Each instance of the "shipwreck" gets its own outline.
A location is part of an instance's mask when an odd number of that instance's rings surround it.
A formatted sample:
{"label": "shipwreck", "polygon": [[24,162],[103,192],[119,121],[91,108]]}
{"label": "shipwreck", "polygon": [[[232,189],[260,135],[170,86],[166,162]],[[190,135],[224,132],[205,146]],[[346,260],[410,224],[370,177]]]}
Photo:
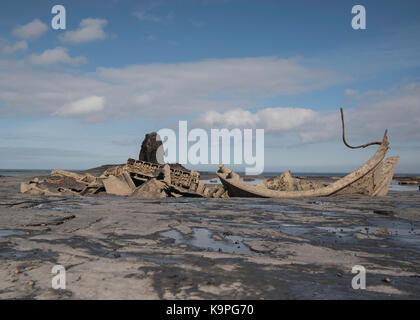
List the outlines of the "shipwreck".
{"label": "shipwreck", "polygon": [[21,183],[21,193],[52,196],[63,195],[74,196],[79,195],[83,196],[99,194],[105,194],[151,198],[178,197],[196,197],[217,198],[240,197],[277,198],[299,198],[359,194],[374,197],[379,197],[387,195],[399,158],[399,155],[384,159],[389,148],[389,143],[386,129],[382,141],[373,142],[358,146],[350,146],[345,139],[344,116],[341,108],[342,132],[342,138],[345,145],[352,149],[365,148],[372,145],[379,145],[377,151],[369,160],[356,170],[330,184],[321,183],[293,177],[289,171],[277,176],[266,180],[257,185],[250,184],[241,179],[240,175],[221,164],[216,173],[222,184],[215,185],[208,185],[201,181],[199,172],[187,169],[178,164],[164,164],[156,158],[160,157],[157,151],[163,142],[156,138],[156,133],[147,134],[143,142],[138,160],[128,159],[126,164],[107,168],[99,177],[88,173],[78,173],[59,170],[53,170],[49,176],[44,179],[36,178],[28,183]]}
{"label": "shipwreck", "polygon": [[277,177],[264,181],[258,185],[251,185],[241,180],[239,175],[220,164],[217,174],[228,194],[231,197],[252,197],[277,198],[327,197],[328,196],[348,194],[361,194],[374,197],[384,196],[388,193],[389,187],[400,156],[395,156],[384,159],[389,148],[389,143],[386,130],[381,142],[373,142],[358,146],[352,146],[348,144],[345,138],[344,119],[343,110],[340,109],[341,113],[342,127],[342,136],[344,144],[348,147],[354,149],[363,148],[373,145],[380,145],[375,154],[364,164],[359,168],[333,183],[326,185],[319,183],[306,181],[302,179],[294,178],[287,172]]}

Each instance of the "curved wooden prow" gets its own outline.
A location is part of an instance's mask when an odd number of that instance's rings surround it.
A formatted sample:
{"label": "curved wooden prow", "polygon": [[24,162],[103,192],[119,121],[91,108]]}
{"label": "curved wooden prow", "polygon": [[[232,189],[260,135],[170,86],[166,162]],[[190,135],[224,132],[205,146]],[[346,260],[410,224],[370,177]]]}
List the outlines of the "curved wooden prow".
{"label": "curved wooden prow", "polygon": [[[240,176],[222,165],[219,166],[219,170],[216,172],[224,187],[228,191],[228,195],[232,197],[252,197],[275,198],[294,198],[330,196],[336,194],[348,194],[364,192],[370,188],[372,180],[372,175],[368,176],[377,169],[378,174],[374,174],[373,179],[380,180],[375,182],[378,187],[374,187],[373,192],[372,196],[378,196],[385,195],[389,187],[390,182],[398,159],[391,159],[386,166],[378,167],[382,162],[388,150],[389,144],[387,136],[387,131],[385,131],[383,139],[377,151],[369,160],[356,170],[350,173],[344,177],[326,186],[309,190],[294,191],[282,190],[275,190],[249,184],[240,179]],[[365,145],[365,147],[372,144],[377,144],[377,142]],[[380,182],[382,176],[382,180],[387,179],[385,182]]]}
{"label": "curved wooden prow", "polygon": [[340,107],[342,126],[342,136],[343,142],[347,147],[352,149],[365,148],[371,145],[381,145],[384,140],[387,140],[387,128],[385,131],[383,141],[379,142],[379,141],[367,143],[362,145],[356,146],[352,146],[348,144],[345,138],[345,134],[344,117],[343,109],[341,108]]}

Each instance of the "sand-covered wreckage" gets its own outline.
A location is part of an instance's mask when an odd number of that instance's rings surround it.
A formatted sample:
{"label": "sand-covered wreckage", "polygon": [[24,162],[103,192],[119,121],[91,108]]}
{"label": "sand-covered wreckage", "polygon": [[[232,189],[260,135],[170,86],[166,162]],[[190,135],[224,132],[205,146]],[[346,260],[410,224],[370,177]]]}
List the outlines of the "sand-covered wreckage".
{"label": "sand-covered wreckage", "polygon": [[370,143],[358,146],[350,146],[345,139],[343,113],[341,109],[343,132],[343,141],[346,146],[353,149],[362,148],[376,144],[380,146],[373,156],[357,170],[330,184],[309,181],[292,177],[289,171],[278,176],[264,181],[257,185],[248,184],[236,173],[221,164],[216,173],[222,185],[210,186],[201,181],[199,172],[192,170],[188,170],[178,164],[159,164],[157,158],[157,151],[162,142],[156,138],[156,133],[147,134],[141,148],[139,160],[129,159],[125,165],[111,167],[98,176],[59,170],[53,170],[49,176],[44,179],[35,179],[27,183],[21,183],[21,192],[38,195],[56,196],[60,195],[77,196],[85,196],[99,194],[105,194],[151,198],[178,197],[200,197],[215,198],[238,197],[283,198],[321,197],[340,195],[361,194],[374,197],[385,196],[388,191],[399,157],[395,156],[385,159],[389,144],[386,130],[382,141]]}
{"label": "sand-covered wreckage", "polygon": [[88,173],[83,174],[61,170],[53,170],[49,176],[41,180],[36,178],[28,183],[21,183],[21,192],[37,195],[58,196],[64,195],[73,196],[79,195],[84,196],[104,194],[150,198],[179,197],[185,196],[190,197],[208,197],[219,198],[228,196],[226,190],[220,185],[209,189],[204,182],[200,182],[200,175],[197,171],[189,170],[178,164],[158,164],[157,150],[162,143],[155,133],[146,134],[139,155],[139,160],[128,159],[126,165],[114,166],[104,171],[99,177]]}

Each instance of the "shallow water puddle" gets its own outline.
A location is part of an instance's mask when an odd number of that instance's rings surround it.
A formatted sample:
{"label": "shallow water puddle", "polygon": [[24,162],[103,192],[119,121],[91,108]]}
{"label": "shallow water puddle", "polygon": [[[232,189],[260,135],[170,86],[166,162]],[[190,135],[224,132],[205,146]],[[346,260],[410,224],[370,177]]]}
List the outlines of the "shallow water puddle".
{"label": "shallow water puddle", "polygon": [[[60,211],[70,211],[74,208],[70,206],[60,206],[54,205],[50,203],[41,203],[30,207],[32,209],[42,209]],[[55,204],[57,204],[56,202]]]}
{"label": "shallow water puddle", "polygon": [[4,247],[6,248],[0,248],[0,258],[7,259],[34,259],[50,261],[54,260],[55,253],[53,252],[46,252],[39,249],[27,250],[28,251],[15,250],[12,248]]}
{"label": "shallow water puddle", "polygon": [[420,203],[411,202],[407,202],[401,203],[402,202],[397,202],[393,205],[399,208],[403,208],[404,209],[409,208],[413,208],[420,209]]}
{"label": "shallow water puddle", "polygon": [[241,199],[241,201],[233,201],[230,198],[231,202],[224,201],[224,199],[218,199],[218,201],[214,201],[206,199],[190,199],[186,201],[167,202],[167,204],[172,206],[179,207],[193,207],[203,209],[207,209],[214,210],[212,209],[225,210],[233,210],[237,211],[239,209],[245,211],[249,211],[255,209],[261,209],[270,212],[293,213],[300,214],[307,213],[308,209],[300,208],[292,205],[288,205],[273,203],[265,203],[260,201],[252,200],[251,201],[247,200]]}
{"label": "shallow water puddle", "polygon": [[147,257],[143,257],[142,259],[160,264],[175,264],[182,263],[185,261],[181,260],[169,259],[155,258]]}
{"label": "shallow water puddle", "polygon": [[20,230],[4,229],[5,230],[0,230],[0,238],[11,236],[20,235],[24,235],[25,233],[25,232]]}
{"label": "shallow water puddle", "polygon": [[10,259],[23,259],[29,257],[34,254],[32,252],[20,251],[12,250],[11,250],[4,252],[0,252],[0,256],[1,258]]}
{"label": "shallow water puddle", "polygon": [[391,184],[389,188],[390,191],[419,191],[419,186],[417,185],[400,185],[396,183],[395,184]]}
{"label": "shallow water puddle", "polygon": [[[229,253],[244,254],[254,254],[246,245],[242,244],[244,240],[252,240],[250,239],[246,239],[240,236],[229,235],[222,237],[218,232],[214,232],[204,228],[193,228],[193,234],[191,239],[187,239],[183,234],[176,230],[171,230],[165,231],[160,233],[161,236],[175,240],[175,245],[182,244],[186,244],[203,249],[215,251],[220,251]],[[223,239],[221,240],[217,240],[212,236],[217,235]]]}
{"label": "shallow water puddle", "polygon": [[272,204],[258,203],[249,202],[245,203],[239,203],[235,204],[235,207],[249,208],[252,209],[262,209],[271,212],[292,213],[301,214],[306,213],[306,211],[302,209],[292,205],[288,205],[271,203]]}
{"label": "shallow water puddle", "polygon": [[87,206],[91,206],[93,204],[87,203],[78,203],[76,204],[83,207]]}
{"label": "shallow water puddle", "polygon": [[51,200],[43,202],[28,206],[28,208],[33,209],[41,209],[59,211],[70,211],[74,209],[78,209],[78,207],[85,207],[93,205],[91,203],[81,202],[79,201],[85,199],[89,199],[89,197],[78,197],[76,198],[72,198],[61,200]]}
{"label": "shallow water puddle", "polygon": [[200,222],[204,221],[214,225],[220,226],[239,227],[260,228],[268,228],[272,227],[272,226],[265,224],[249,223],[229,221],[225,221],[213,218],[199,217],[189,217],[189,219],[196,222]]}
{"label": "shallow water puddle", "polygon": [[105,257],[110,258],[131,258],[143,260],[152,262],[160,264],[174,264],[183,263],[183,260],[169,259],[162,258],[148,257],[143,256],[140,254],[133,253],[121,252],[111,251],[113,252],[107,252],[105,256]]}
{"label": "shallow water puddle", "polygon": [[353,233],[358,232],[368,234],[373,234],[377,235],[380,234],[389,235],[393,235],[408,236],[416,234],[416,230],[397,228],[390,228],[388,227],[384,228],[372,226],[359,226],[355,227],[316,227],[319,229],[334,233]]}
{"label": "shallow water puddle", "polygon": [[190,244],[196,247],[203,248],[210,248],[216,251],[220,249],[224,252],[229,252],[241,254],[250,254],[252,253],[249,248],[242,243],[243,238],[239,236],[230,235],[223,238],[226,240],[215,240],[212,236],[214,233],[207,229],[201,228],[194,228],[193,231],[193,238]]}
{"label": "shallow water puddle", "polygon": [[73,207],[57,206],[55,207],[49,208],[50,210],[61,211],[70,211],[74,208]]}

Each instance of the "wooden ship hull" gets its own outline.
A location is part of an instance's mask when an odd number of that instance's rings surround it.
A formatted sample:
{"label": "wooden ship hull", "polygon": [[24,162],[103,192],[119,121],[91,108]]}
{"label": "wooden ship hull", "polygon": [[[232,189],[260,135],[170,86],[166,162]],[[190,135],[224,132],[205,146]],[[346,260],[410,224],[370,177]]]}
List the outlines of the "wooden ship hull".
{"label": "wooden ship hull", "polygon": [[308,188],[307,190],[275,190],[259,185],[257,186],[249,184],[241,180],[239,175],[220,164],[217,174],[227,192],[230,197],[250,197],[273,198],[293,198],[316,197],[325,197],[337,195],[362,194],[374,197],[384,196],[387,194],[394,172],[395,168],[399,160],[399,156],[390,157],[384,160],[388,149],[389,144],[386,131],[384,137],[375,154],[364,164],[358,169],[338,180],[326,186]]}

